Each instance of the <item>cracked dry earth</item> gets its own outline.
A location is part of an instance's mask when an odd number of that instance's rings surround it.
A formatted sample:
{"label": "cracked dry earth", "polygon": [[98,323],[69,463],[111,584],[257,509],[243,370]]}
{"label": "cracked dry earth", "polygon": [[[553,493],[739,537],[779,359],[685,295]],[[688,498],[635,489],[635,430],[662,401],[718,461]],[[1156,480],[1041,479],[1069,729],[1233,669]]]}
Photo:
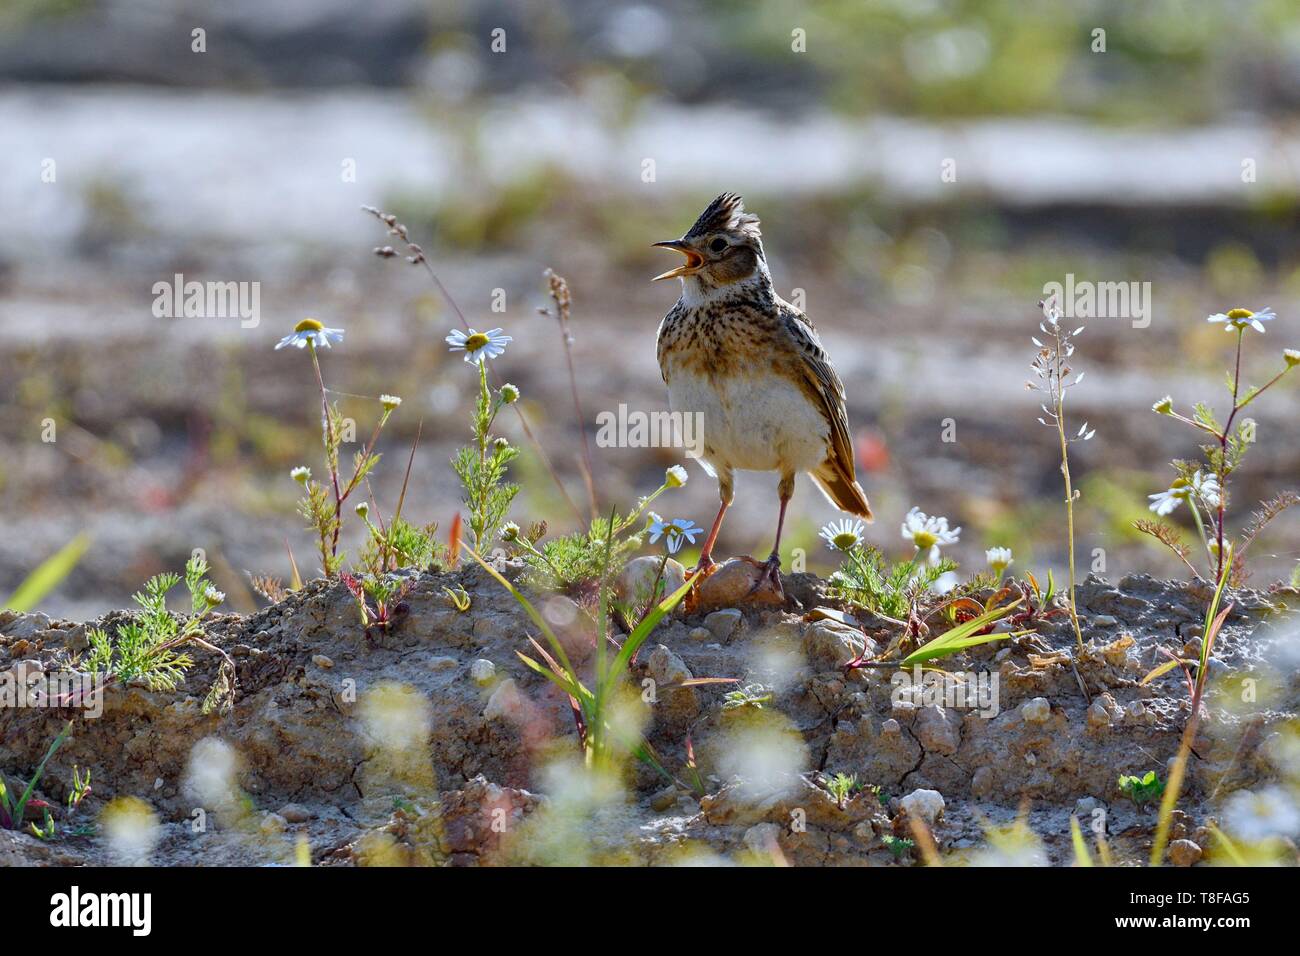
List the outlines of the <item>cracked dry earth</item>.
{"label": "cracked dry earth", "polygon": [[[239,678],[230,713],[203,715],[200,704],[217,669],[216,656],[201,650],[181,689],[162,693],[131,685],[107,689],[102,717],[76,720],[73,734],[50,762],[37,795],[61,808],[76,766],[93,771],[93,793],[52,841],[0,830],[0,864],[75,865],[149,861],[157,865],[320,864],[789,862],[798,865],[893,864],[886,836],[909,835],[907,813],[927,819],[944,856],[1009,862],[1070,863],[1069,814],[1104,807],[1111,846],[1120,860],[1139,860],[1148,853],[1156,817],[1116,791],[1119,773],[1166,772],[1189,712],[1186,687],[1177,671],[1142,687],[1140,677],[1163,660],[1156,647],[1195,652],[1208,587],[1132,576],[1114,585],[1093,576],[1078,588],[1086,648],[1076,663],[1093,699],[1084,698],[1071,665],[1074,632],[1059,617],[1035,635],[985,645],[943,662],[946,669],[997,675],[996,714],[906,699],[893,692],[891,669],[843,670],[867,639],[869,654],[884,649],[891,632],[881,621],[861,620],[862,630],[803,611],[830,604],[814,575],[789,576],[787,608],[728,608],[664,621],[644,648],[632,676],[643,686],[664,687],[645,708],[646,733],[669,771],[684,781],[688,733],[706,792],[702,797],[633,762],[624,789],[597,799],[578,786],[576,735],[567,699],[516,658],[535,630],[511,596],[475,566],[449,574],[420,574],[392,631],[372,640],[361,634],[355,605],[342,584],[319,581],[254,615],[215,617],[208,637],[233,655]],[[1300,594],[1278,590],[1230,592],[1234,606],[1214,653],[1208,719],[1198,737],[1173,837],[1205,844],[1205,826],[1226,794],[1275,779],[1269,748],[1300,709],[1294,662]],[[86,625],[0,611],[0,670],[56,669],[84,648]],[[0,709],[0,767],[26,780],[69,715],[47,709]],[[111,801],[127,796],[146,802],[157,824],[127,847],[104,826],[86,827]],[[571,653],[582,657],[593,649],[583,612],[565,597],[537,597]],[[688,676],[733,678],[767,700],[762,706],[724,707],[727,684],[667,689]],[[988,832],[1025,815],[1039,842],[1016,851],[991,849]],[[824,787],[825,776],[843,772],[873,786],[840,803]],[[447,601],[445,586],[466,589],[473,605],[462,614]],[[118,611],[97,622],[110,631],[126,617]]]}

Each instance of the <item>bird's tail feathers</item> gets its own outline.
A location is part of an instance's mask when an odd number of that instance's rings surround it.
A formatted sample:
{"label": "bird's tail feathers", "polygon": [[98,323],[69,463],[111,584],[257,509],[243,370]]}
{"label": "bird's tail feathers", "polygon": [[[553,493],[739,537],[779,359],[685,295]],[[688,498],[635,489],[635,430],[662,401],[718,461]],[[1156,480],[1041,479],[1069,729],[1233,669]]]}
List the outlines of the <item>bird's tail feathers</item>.
{"label": "bird's tail feathers", "polygon": [[841,511],[863,518],[870,523],[874,517],[863,488],[852,476],[845,475],[833,459],[828,458],[814,471],[810,475],[831,503]]}

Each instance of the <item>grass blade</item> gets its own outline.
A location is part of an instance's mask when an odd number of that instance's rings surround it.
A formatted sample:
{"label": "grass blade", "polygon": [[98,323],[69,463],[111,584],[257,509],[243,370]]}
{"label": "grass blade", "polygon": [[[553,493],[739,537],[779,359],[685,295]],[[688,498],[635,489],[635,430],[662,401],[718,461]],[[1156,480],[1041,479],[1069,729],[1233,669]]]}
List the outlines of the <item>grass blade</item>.
{"label": "grass blade", "polygon": [[72,721],[68,721],[62,731],[51,744],[46,753],[33,773],[30,780],[21,796],[14,805],[12,815],[14,828],[21,826],[26,805],[43,775],[46,765],[71,732],[73,725]]}
{"label": "grass blade", "polygon": [[1022,602],[1018,600],[1007,605],[1001,606],[960,624],[915,650],[901,661],[900,667],[948,656],[969,647],[1017,636],[1017,632],[997,632],[986,634],[977,633],[1006,615]]}
{"label": "grass blade", "polygon": [[695,584],[694,580],[688,580],[672,594],[668,596],[662,601],[634,628],[616,657],[612,669],[613,674],[621,674],[628,667],[632,657],[651,634],[660,621],[673,610],[688,593]]}
{"label": "grass blade", "polygon": [[1070,818],[1071,839],[1075,857],[1076,866],[1088,868],[1094,867],[1092,858],[1085,841],[1077,818],[1072,814]]}
{"label": "grass blade", "polygon": [[90,537],[82,532],[56,553],[38,566],[19,586],[1,606],[21,612],[31,611],[71,573],[89,547]]}

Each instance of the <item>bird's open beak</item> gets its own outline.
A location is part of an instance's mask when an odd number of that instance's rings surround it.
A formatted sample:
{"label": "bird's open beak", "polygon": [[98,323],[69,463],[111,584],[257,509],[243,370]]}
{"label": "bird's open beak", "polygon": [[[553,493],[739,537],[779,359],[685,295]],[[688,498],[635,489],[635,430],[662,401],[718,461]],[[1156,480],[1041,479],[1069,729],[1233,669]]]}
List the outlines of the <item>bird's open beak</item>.
{"label": "bird's open beak", "polygon": [[684,264],[654,277],[653,281],[691,275],[699,271],[703,265],[703,257],[682,240],[670,240],[653,243],[653,246],[671,249],[683,254],[687,260]]}

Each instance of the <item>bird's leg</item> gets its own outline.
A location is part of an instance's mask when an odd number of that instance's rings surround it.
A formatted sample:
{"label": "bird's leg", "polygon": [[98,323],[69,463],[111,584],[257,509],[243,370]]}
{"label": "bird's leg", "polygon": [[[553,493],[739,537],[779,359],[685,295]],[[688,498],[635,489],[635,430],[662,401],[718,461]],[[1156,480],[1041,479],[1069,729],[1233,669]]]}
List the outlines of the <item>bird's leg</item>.
{"label": "bird's leg", "polygon": [[762,574],[751,589],[751,594],[764,590],[769,591],[775,596],[785,599],[780,574],[780,543],[787,506],[793,494],[794,475],[782,477],[779,487],[780,507],[773,551],[762,567]]}
{"label": "bird's leg", "polygon": [[691,573],[693,575],[707,576],[716,565],[711,556],[711,552],[721,527],[724,516],[729,506],[730,502],[724,498],[722,501],[708,536],[704,543],[696,566]]}
{"label": "bird's leg", "polygon": [[712,551],[719,533],[725,515],[734,498],[734,482],[733,473],[726,469],[719,469],[718,475],[719,483],[720,506],[710,531],[702,547],[698,562],[690,574],[697,583],[702,582],[717,566],[712,559]]}

